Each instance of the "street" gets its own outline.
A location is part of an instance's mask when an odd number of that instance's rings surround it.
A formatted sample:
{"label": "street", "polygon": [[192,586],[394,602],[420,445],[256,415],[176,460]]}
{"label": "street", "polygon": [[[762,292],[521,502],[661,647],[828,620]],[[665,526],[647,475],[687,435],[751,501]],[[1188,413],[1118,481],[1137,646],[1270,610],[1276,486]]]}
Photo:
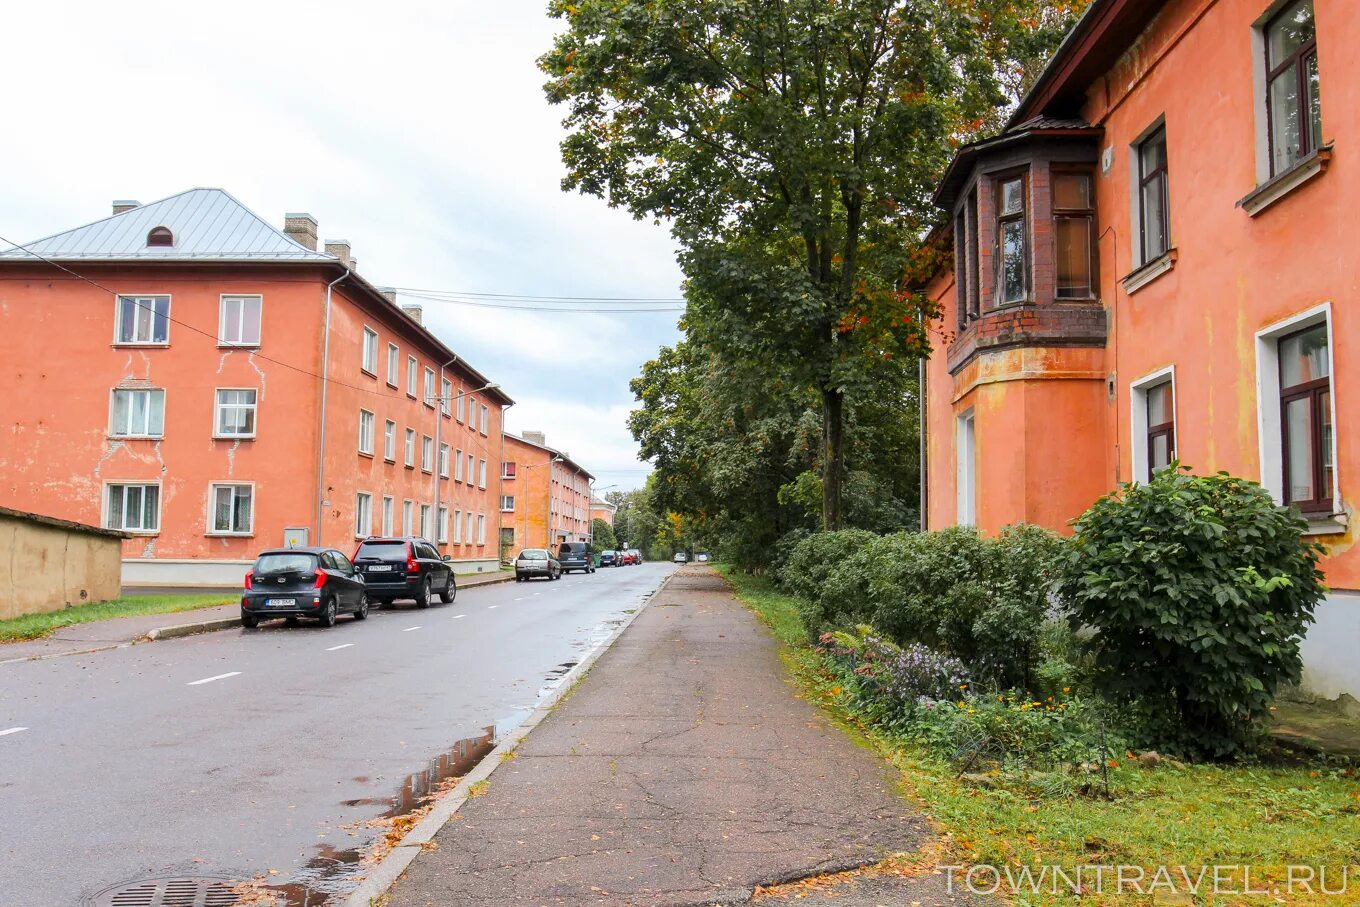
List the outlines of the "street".
{"label": "street", "polygon": [[332,630],[275,623],[256,631],[232,630],[90,654],[0,665],[0,729],[25,728],[0,737],[0,806],[9,840],[0,874],[1,907],[58,907],[80,903],[110,886],[145,876],[168,874],[244,878],[263,873],[274,883],[312,880],[313,893],[337,885],[335,867],[355,862],[354,851],[378,832],[359,826],[418,794],[434,759],[467,752],[458,742],[517,724],[549,685],[596,645],[672,571],[671,564],[651,563],[548,581],[501,584],[461,591],[454,603],[418,611],[408,604],[374,612],[367,623],[345,618]]}

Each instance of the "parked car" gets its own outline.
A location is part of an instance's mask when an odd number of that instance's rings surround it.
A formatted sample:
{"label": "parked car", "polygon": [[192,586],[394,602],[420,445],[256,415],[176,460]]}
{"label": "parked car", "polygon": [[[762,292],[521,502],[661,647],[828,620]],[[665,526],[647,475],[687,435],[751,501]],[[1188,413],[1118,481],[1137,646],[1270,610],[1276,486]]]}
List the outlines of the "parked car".
{"label": "parked car", "polygon": [[457,593],[456,580],[448,556],[441,556],[431,542],[418,537],[366,538],[359,546],[354,556],[355,567],[364,579],[371,601],[385,605],[397,599],[412,599],[419,608],[427,608],[435,594],[445,604],[453,602]]}
{"label": "parked car", "polygon": [[595,572],[592,556],[588,542],[564,542],[559,546],[557,558],[563,572],[568,573],[574,570],[589,573]]}
{"label": "parked car", "polygon": [[244,589],[241,600],[241,620],[243,627],[254,628],[263,620],[284,616],[290,624],[296,624],[300,617],[316,618],[324,627],[333,627],[339,613],[352,613],[357,621],[368,617],[370,602],[364,580],[344,552],[327,548],[268,549],[261,553],[244,579]]}
{"label": "parked car", "polygon": [[708,562],[710,558],[709,554],[705,553],[698,553],[696,556],[696,561],[702,563]]}
{"label": "parked car", "polygon": [[599,567],[613,567],[622,565],[617,552],[613,551],[604,551],[600,553]]}
{"label": "parked car", "polygon": [[673,562],[679,564],[687,563],[688,559],[686,552],[676,552],[673,558]]}
{"label": "parked car", "polygon": [[632,549],[628,549],[626,553],[628,557],[628,563],[634,565],[639,565],[643,563],[642,555],[639,549],[634,548]]}
{"label": "parked car", "polygon": [[559,579],[562,573],[562,566],[551,554],[547,549],[524,549],[517,556],[515,560],[515,568],[516,580],[521,582],[536,576],[545,577],[551,580]]}

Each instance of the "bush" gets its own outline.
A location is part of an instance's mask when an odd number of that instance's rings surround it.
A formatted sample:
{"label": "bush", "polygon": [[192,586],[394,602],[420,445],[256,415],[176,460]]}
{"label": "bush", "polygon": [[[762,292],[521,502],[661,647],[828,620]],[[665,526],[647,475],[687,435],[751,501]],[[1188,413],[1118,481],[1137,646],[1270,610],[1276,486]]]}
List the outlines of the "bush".
{"label": "bush", "polygon": [[817,651],[829,660],[854,687],[857,708],[885,725],[898,726],[921,705],[958,698],[969,686],[967,672],[960,661],[918,644],[903,648],[881,638],[871,626],[860,626],[855,633],[845,632],[825,633],[819,639]]}
{"label": "bush", "polygon": [[1277,506],[1259,484],[1227,475],[1191,476],[1175,465],[1158,472],[1148,485],[1131,485],[1101,499],[1076,522],[1076,533],[1064,565],[1060,591],[1081,621],[1099,630],[1093,641],[1099,686],[1112,698],[1135,703],[1166,738],[1158,743],[1193,755],[1223,757],[1251,748],[1278,686],[1298,681],[1301,673],[1300,639],[1325,591],[1317,564],[1320,548],[1302,539],[1306,524],[1294,510]]}
{"label": "bush", "polygon": [[830,624],[829,615],[822,614],[818,606],[821,589],[829,574],[861,548],[878,537],[866,530],[850,529],[811,535],[796,544],[779,576],[780,583],[786,591],[800,599],[800,610],[809,633],[814,636]]}

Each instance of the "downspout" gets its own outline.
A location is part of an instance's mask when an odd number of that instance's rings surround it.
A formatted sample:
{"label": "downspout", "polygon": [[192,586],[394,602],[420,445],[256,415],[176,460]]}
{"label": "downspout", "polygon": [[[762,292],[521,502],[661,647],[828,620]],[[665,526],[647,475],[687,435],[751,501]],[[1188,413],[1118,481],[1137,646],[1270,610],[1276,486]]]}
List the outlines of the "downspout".
{"label": "downspout", "polygon": [[928,462],[927,425],[927,374],[925,356],[918,359],[918,391],[919,423],[918,430],[920,447],[919,452],[919,500],[920,512],[919,517],[920,531],[928,532],[928,485],[927,466]]}
{"label": "downspout", "polygon": [[[500,441],[499,448],[498,498],[496,511],[497,515],[497,530],[496,543],[498,564],[504,561],[502,554],[502,538],[505,519],[503,507],[499,498],[504,496],[504,473],[503,469],[505,461],[505,431],[504,424],[506,411],[511,405],[502,404],[501,409],[502,413],[498,432]],[[521,503],[517,500],[517,506]],[[514,528],[512,523],[512,533]]]}
{"label": "downspout", "polygon": [[438,537],[443,526],[440,518],[441,488],[440,458],[441,452],[443,410],[446,405],[452,409],[452,402],[444,400],[444,370],[459,360],[457,355],[439,367],[436,415],[436,429],[434,439],[434,516],[437,525],[434,532],[436,548],[441,544]]}
{"label": "downspout", "polygon": [[316,534],[312,544],[321,545],[323,514],[325,503],[325,454],[327,407],[329,352],[329,334],[332,294],[333,288],[352,274],[351,269],[346,268],[345,273],[327,285],[326,289],[323,328],[323,341],[321,379],[320,418],[318,453],[318,467],[316,497]]}

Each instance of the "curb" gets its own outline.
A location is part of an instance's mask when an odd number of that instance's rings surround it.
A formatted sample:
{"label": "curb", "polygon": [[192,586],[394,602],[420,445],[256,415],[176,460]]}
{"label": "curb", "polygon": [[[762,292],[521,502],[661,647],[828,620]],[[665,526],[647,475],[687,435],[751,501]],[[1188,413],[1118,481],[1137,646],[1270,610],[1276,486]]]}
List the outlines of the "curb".
{"label": "curb", "polygon": [[193,623],[182,624],[150,629],[143,638],[151,641],[176,638],[242,626],[240,616],[228,617]]}
{"label": "curb", "polygon": [[577,683],[663,591],[678,571],[671,573],[643,603],[605,640],[563,677],[557,686],[518,727],[506,735],[445,797],[438,801],[427,815],[405,835],[373,869],[362,883],[342,901],[339,907],[370,907],[374,899],[387,892],[404,871],[469,798],[473,786],[488,779],[502,763],[504,754],[511,752],[552,712],[558,703]]}

